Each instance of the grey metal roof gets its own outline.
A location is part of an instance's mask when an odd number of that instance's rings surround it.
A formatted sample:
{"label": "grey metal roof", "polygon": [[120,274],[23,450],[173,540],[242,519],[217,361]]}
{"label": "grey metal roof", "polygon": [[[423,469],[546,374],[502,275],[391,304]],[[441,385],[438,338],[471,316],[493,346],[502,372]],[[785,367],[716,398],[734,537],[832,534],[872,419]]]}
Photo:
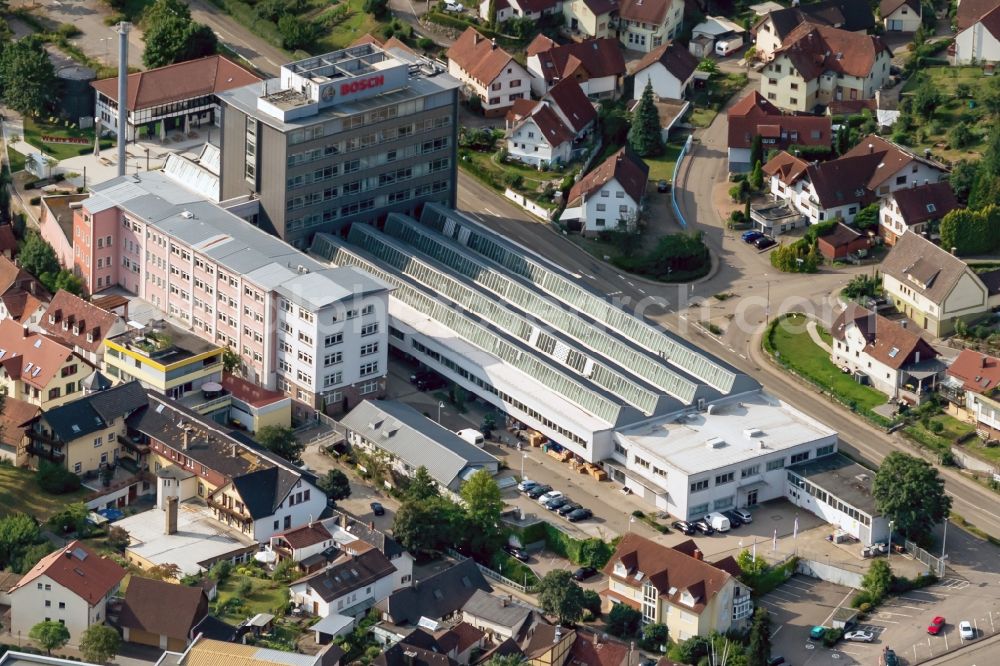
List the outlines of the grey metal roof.
{"label": "grey metal roof", "polygon": [[496,625],[510,628],[515,631],[519,628],[532,612],[530,608],[521,605],[506,598],[498,597],[481,590],[476,590],[466,603],[461,607],[463,612]]}
{"label": "grey metal roof", "polygon": [[415,468],[425,466],[432,478],[442,485],[456,490],[461,473],[468,468],[498,465],[499,461],[493,456],[463,439],[453,432],[436,423],[413,408],[401,402],[385,400],[376,402],[367,400],[358,405],[341,420],[342,425]]}
{"label": "grey metal roof", "polygon": [[318,307],[360,293],[373,293],[387,289],[386,285],[356,269],[331,269],[281,240],[250,224],[169,178],[165,173],[155,171],[119,177],[95,186],[91,197],[84,202],[85,209],[93,213],[117,206],[219,263],[223,267],[246,278],[264,289],[270,290],[285,287],[283,295],[306,306]]}

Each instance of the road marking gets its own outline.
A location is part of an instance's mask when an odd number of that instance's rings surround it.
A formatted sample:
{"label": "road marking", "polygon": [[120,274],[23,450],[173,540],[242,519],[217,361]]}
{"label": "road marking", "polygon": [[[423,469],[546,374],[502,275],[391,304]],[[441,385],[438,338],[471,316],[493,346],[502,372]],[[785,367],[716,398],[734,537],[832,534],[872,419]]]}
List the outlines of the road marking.
{"label": "road marking", "polygon": [[497,213],[496,213],[490,209],[484,207],[484,209],[483,210],[491,215],[497,215]]}
{"label": "road marking", "polygon": [[639,287],[638,291],[643,294],[645,295],[647,293],[644,289],[640,288]]}
{"label": "road marking", "polygon": [[737,355],[744,360],[748,360],[746,356],[743,354],[741,353]]}
{"label": "road marking", "polygon": [[771,638],[772,638],[777,635],[780,631],[780,630],[786,625],[782,624],[771,634]]}
{"label": "road marking", "polygon": [[619,274],[618,273],[618,277],[623,280],[627,280],[626,279],[623,275]]}
{"label": "road marking", "polygon": [[635,286],[633,282],[631,281],[627,281],[627,284],[632,287],[634,287]]}

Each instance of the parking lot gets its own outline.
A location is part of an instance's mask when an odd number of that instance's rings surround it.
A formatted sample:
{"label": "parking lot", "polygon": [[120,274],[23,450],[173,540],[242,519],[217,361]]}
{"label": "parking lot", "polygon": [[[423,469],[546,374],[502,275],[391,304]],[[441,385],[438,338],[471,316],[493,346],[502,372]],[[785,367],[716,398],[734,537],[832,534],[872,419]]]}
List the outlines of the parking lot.
{"label": "parking lot", "polygon": [[[842,641],[833,648],[825,648],[821,642],[809,640],[809,629],[814,626],[830,626],[830,618],[839,604],[848,605],[854,590],[801,576],[795,576],[785,584],[760,599],[760,605],[768,609],[772,618],[772,653],[784,656],[788,664],[818,666],[860,664],[876,665],[885,646],[892,648],[904,664],[917,664],[970,643],[959,635],[958,623],[966,619],[974,626],[976,642],[995,634],[1000,625],[1000,602],[994,590],[985,590],[961,578],[946,578],[934,586],[908,592],[881,605],[875,612],[852,628],[873,632],[874,640],[871,644]],[[937,637],[927,634],[927,627],[935,616],[945,617],[944,629]]]}

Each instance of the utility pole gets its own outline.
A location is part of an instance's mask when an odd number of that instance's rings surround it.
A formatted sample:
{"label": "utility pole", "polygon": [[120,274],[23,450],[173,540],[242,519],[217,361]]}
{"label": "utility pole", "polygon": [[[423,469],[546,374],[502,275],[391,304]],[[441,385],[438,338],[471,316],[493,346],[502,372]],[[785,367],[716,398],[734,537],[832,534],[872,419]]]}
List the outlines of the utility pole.
{"label": "utility pole", "polygon": [[126,172],[126,152],[127,120],[128,116],[127,105],[128,50],[128,36],[132,24],[122,21],[116,27],[119,38],[118,89],[118,117],[117,140],[118,175],[123,176]]}

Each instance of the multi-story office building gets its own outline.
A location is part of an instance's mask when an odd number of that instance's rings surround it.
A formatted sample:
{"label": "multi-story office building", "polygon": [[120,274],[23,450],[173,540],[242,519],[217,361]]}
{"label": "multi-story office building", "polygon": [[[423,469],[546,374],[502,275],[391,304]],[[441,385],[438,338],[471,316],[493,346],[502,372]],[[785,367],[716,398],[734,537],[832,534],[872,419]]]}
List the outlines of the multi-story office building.
{"label": "multi-story office building", "polygon": [[117,285],[162,309],[204,339],[230,348],[241,356],[244,377],[294,398],[300,415],[313,408],[334,411],[348,409],[364,398],[383,394],[387,360],[387,286],[354,268],[331,269],[171,180],[160,171],[115,178],[93,188],[93,193],[74,214],[74,235],[92,248],[99,239],[102,245],[101,265],[78,259],[75,268],[89,291]]}
{"label": "multi-story office building", "polygon": [[460,83],[443,72],[443,67],[400,47],[387,50],[374,43],[366,43],[282,66],[279,78],[220,93],[223,110],[221,201],[252,193],[260,199],[259,226],[304,249],[315,232],[337,232],[355,222],[373,222],[392,212],[415,212],[428,200],[454,206],[456,190],[457,94]]}

